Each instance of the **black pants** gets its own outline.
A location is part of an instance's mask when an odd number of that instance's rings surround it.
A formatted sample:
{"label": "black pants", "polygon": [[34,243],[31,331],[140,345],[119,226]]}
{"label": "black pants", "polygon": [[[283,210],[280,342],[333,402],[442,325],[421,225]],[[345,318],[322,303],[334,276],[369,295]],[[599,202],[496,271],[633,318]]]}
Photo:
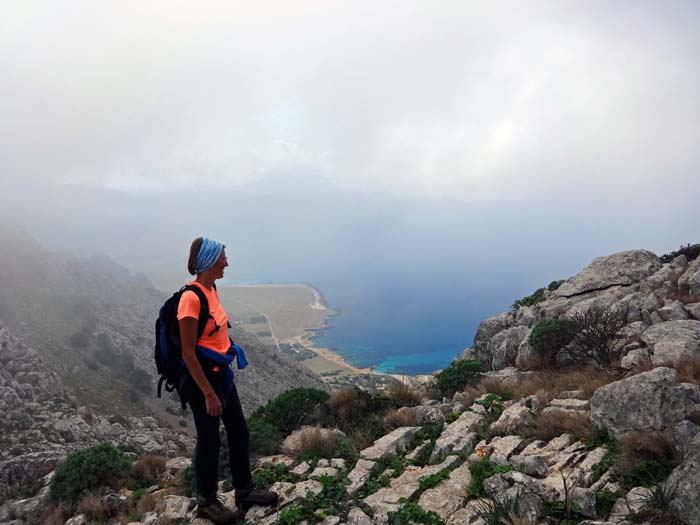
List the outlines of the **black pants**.
{"label": "black pants", "polygon": [[248,488],[251,482],[251,474],[249,454],[249,433],[236,388],[234,383],[228,396],[222,400],[223,412],[219,418],[207,415],[204,395],[194,382],[190,378],[190,387],[187,399],[193,414],[197,435],[195,470],[197,491],[199,495],[208,498],[214,497],[217,492],[219,449],[220,445],[220,420],[223,422],[227,436],[230,466],[233,487],[238,490]]}

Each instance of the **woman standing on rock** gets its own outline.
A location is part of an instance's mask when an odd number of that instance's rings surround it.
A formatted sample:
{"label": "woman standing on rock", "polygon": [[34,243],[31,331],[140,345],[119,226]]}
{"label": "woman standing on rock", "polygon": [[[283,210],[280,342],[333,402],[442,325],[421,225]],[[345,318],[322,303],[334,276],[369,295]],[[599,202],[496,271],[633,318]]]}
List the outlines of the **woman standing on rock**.
{"label": "woman standing on rock", "polygon": [[[197,436],[195,463],[196,485],[199,497],[197,515],[223,525],[242,520],[247,510],[254,505],[270,506],[276,504],[278,497],[274,492],[253,490],[249,454],[249,434],[230,366],[235,358],[240,369],[247,365],[242,349],[233,343],[228,334],[229,323],[227,314],[221,305],[214,281],[221,278],[228,264],[224,245],[211,239],[199,237],[191,245],[187,271],[197,277],[188,284],[189,289],[182,293],[177,311],[183,359],[190,377],[182,384],[181,394],[192,410]],[[220,421],[224,424],[227,436],[230,465],[237,509],[236,513],[230,510],[217,499],[218,464],[220,441],[219,435]],[[208,309],[207,320],[202,335],[198,337],[199,319]]]}

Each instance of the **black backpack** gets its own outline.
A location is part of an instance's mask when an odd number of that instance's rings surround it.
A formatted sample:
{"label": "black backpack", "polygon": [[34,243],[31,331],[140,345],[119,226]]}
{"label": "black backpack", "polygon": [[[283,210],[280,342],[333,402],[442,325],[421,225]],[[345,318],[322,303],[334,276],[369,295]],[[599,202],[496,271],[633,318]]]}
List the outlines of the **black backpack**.
{"label": "black backpack", "polygon": [[[210,317],[208,301],[204,293],[198,286],[188,284],[173,294],[161,307],[155,325],[155,350],[154,355],[157,372],[160,377],[157,388],[157,395],[161,398],[163,382],[168,393],[176,390],[180,394],[183,381],[187,376],[182,355],[179,324],[177,314],[180,298],[185,291],[191,290],[198,296],[200,303],[200,313],[198,321],[197,337],[200,338],[204,332],[207,322]],[[184,399],[181,400],[184,409]]]}

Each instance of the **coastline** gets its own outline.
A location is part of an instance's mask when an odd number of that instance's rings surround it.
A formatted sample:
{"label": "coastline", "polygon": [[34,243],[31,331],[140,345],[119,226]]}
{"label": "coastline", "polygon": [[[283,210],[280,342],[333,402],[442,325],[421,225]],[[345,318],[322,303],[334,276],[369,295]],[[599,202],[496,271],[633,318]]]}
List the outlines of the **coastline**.
{"label": "coastline", "polygon": [[[300,282],[298,283],[227,284],[226,287],[253,290],[287,290],[291,288],[303,288],[311,292],[313,302],[302,305],[297,303],[296,307],[307,308],[307,315],[301,315],[294,335],[289,334],[278,338],[274,335],[276,331],[273,327],[277,320],[275,314],[260,306],[256,307],[236,299],[241,304],[253,308],[265,316],[275,343],[278,347],[285,344],[296,346],[317,356],[299,361],[315,373],[322,376],[326,375],[347,374],[355,375],[366,374],[377,374],[372,368],[360,368],[353,365],[335,350],[329,348],[316,346],[313,339],[330,326],[328,320],[340,314],[341,311],[329,307],[326,300],[321,291],[310,283]],[[316,313],[308,315],[309,311]]]}

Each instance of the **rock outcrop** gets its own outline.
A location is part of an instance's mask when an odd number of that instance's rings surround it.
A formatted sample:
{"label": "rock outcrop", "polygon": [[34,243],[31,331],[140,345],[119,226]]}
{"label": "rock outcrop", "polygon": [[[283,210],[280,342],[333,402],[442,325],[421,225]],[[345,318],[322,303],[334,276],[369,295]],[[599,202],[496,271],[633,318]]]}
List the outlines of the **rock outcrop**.
{"label": "rock outcrop", "polygon": [[680,383],[676,369],[661,367],[601,387],[594,394],[591,400],[591,415],[596,424],[607,429],[615,436],[620,436],[628,432],[651,431],[663,431],[686,419],[700,404],[700,385]]}

